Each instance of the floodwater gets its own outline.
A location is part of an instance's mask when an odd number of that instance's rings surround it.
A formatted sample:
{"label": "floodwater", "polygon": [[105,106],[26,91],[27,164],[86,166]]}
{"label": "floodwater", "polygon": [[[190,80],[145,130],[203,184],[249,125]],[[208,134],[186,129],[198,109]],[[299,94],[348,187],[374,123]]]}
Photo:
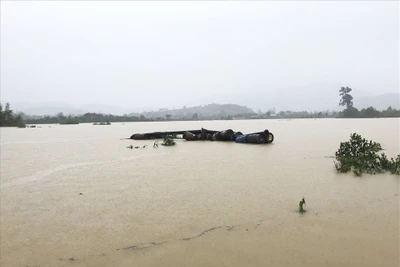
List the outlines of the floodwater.
{"label": "floodwater", "polygon": [[[381,143],[387,155],[394,156],[399,153],[399,118],[389,119],[356,119],[211,121],[195,122],[117,123],[110,126],[78,125],[43,125],[39,128],[25,129],[1,128],[1,266],[39,267],[44,266],[276,266],[305,266],[310,267],[333,266],[372,266],[399,267],[399,176],[384,174],[356,177],[351,174],[337,174],[334,169],[333,156],[341,141],[347,141],[351,133],[356,132],[367,138]],[[179,139],[176,146],[153,149],[153,141],[119,140],[134,133],[150,131],[197,129],[201,127],[218,130],[230,128],[246,133],[268,129],[275,134],[275,143],[268,145],[253,145],[206,141],[188,142]],[[307,213],[297,214],[298,203],[305,193]],[[139,149],[126,149],[130,145],[147,147]]]}

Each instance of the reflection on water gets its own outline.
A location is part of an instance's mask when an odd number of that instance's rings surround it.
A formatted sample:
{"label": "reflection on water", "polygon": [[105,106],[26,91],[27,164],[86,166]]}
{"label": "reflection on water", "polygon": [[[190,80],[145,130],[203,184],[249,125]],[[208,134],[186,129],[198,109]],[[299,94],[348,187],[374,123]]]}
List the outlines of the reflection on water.
{"label": "reflection on water", "polygon": [[[359,177],[335,174],[332,157],[340,142],[349,139],[350,133],[355,132],[381,143],[387,155],[394,156],[399,153],[399,119],[383,119],[349,120],[325,119],[321,120],[266,120],[136,123],[114,124],[110,126],[95,126],[87,124],[21,129],[1,128],[1,259],[0,266],[231,266],[399,266],[399,177],[387,174]],[[187,142],[179,139],[176,146],[152,149],[152,141],[119,140],[137,132],[194,129],[203,127],[218,130],[231,128],[246,133],[268,129],[276,136],[272,145],[252,145],[217,142]],[[307,212],[302,215],[295,212],[299,201],[306,191]],[[146,148],[126,149],[130,144]]]}

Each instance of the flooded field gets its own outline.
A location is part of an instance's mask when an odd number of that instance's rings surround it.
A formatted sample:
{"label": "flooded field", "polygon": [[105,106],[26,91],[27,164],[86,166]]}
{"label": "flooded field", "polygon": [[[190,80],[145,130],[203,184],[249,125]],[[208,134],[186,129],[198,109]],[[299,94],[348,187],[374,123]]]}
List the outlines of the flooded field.
{"label": "flooded field", "polygon": [[[1,230],[0,265],[5,267],[80,266],[299,266],[311,267],[332,266],[374,266],[399,267],[399,176],[384,174],[371,176],[355,177],[351,174],[337,174],[334,169],[333,156],[341,141],[347,141],[351,133],[356,132],[367,138],[381,143],[388,157],[399,154],[399,118],[389,119],[358,119],[210,121],[196,122],[116,123],[110,126],[78,125],[43,125],[39,128],[25,129],[1,128]],[[197,129],[201,127],[218,130],[231,129],[246,133],[268,129],[275,135],[275,143],[268,145],[255,145],[205,141],[189,142],[177,140],[177,146],[153,148],[153,141],[119,140],[134,133],[150,131]],[[305,194],[307,212],[302,215],[296,212],[299,200]],[[147,147],[139,149],[126,149],[128,145]]]}

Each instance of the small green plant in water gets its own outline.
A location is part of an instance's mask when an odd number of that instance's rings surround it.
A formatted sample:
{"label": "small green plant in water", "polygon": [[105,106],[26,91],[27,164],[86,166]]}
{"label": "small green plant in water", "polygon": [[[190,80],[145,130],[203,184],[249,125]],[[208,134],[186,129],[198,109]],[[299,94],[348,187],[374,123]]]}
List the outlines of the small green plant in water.
{"label": "small green plant in water", "polygon": [[383,149],[380,144],[372,141],[368,141],[360,135],[353,133],[350,137],[350,141],[346,142],[341,142],[338,150],[335,154],[336,161],[335,166],[336,170],[341,173],[352,171],[355,175],[360,176],[364,173],[373,174],[389,171],[393,174],[400,175],[400,154],[395,159],[391,158],[390,161],[385,154],[378,155],[377,153]]}
{"label": "small green plant in water", "polygon": [[174,146],[176,144],[174,140],[173,141],[173,136],[169,135],[166,135],[164,138],[164,140],[162,144],[160,145],[167,146]]}
{"label": "small green plant in water", "polygon": [[303,205],[307,205],[306,204],[304,197],[303,197],[301,201],[299,203],[299,211],[300,213],[304,213],[305,211],[303,207]]}

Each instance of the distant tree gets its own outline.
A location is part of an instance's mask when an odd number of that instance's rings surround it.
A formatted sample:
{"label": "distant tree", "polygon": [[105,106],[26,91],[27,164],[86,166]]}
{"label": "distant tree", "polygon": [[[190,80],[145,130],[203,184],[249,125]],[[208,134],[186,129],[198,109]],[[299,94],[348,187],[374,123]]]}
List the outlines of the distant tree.
{"label": "distant tree", "polygon": [[3,126],[5,123],[5,118],[3,110],[3,107],[1,103],[0,104],[0,126]]}
{"label": "distant tree", "polygon": [[57,115],[58,121],[59,123],[63,123],[66,119],[66,116],[61,112],[60,111]]}
{"label": "distant tree", "polygon": [[285,117],[286,115],[285,111],[280,111],[278,114],[279,117]]}
{"label": "distant tree", "polygon": [[197,115],[199,114],[195,113],[192,115],[192,118],[193,120],[197,120],[199,116]]}
{"label": "distant tree", "polygon": [[173,116],[171,114],[167,114],[164,116],[168,119],[169,119]]}
{"label": "distant tree", "polygon": [[346,106],[346,108],[349,108],[353,106],[353,101],[352,103],[353,97],[349,94],[352,90],[352,89],[348,87],[341,87],[341,89],[339,90],[341,98],[339,105],[342,106]]}
{"label": "distant tree", "polygon": [[360,117],[360,112],[357,108],[351,107],[347,108],[343,111],[343,117],[346,118],[355,118]]}
{"label": "distant tree", "polygon": [[25,123],[24,122],[21,114],[18,114],[15,118],[14,122],[14,126],[21,127],[25,127]]}
{"label": "distant tree", "polygon": [[373,118],[378,117],[380,116],[380,112],[373,107],[372,106],[365,109],[361,110],[361,116],[368,118]]}
{"label": "distant tree", "polygon": [[8,103],[7,102],[5,108],[4,112],[5,122],[6,124],[10,124],[10,123],[12,119],[12,115],[13,111],[10,108],[10,104]]}
{"label": "distant tree", "polygon": [[64,120],[60,121],[60,124],[79,124],[79,120],[76,118],[70,115]]}
{"label": "distant tree", "polygon": [[388,109],[381,112],[380,111],[380,116],[383,117],[400,117],[400,110],[397,110],[393,108],[390,106],[389,105]]}

